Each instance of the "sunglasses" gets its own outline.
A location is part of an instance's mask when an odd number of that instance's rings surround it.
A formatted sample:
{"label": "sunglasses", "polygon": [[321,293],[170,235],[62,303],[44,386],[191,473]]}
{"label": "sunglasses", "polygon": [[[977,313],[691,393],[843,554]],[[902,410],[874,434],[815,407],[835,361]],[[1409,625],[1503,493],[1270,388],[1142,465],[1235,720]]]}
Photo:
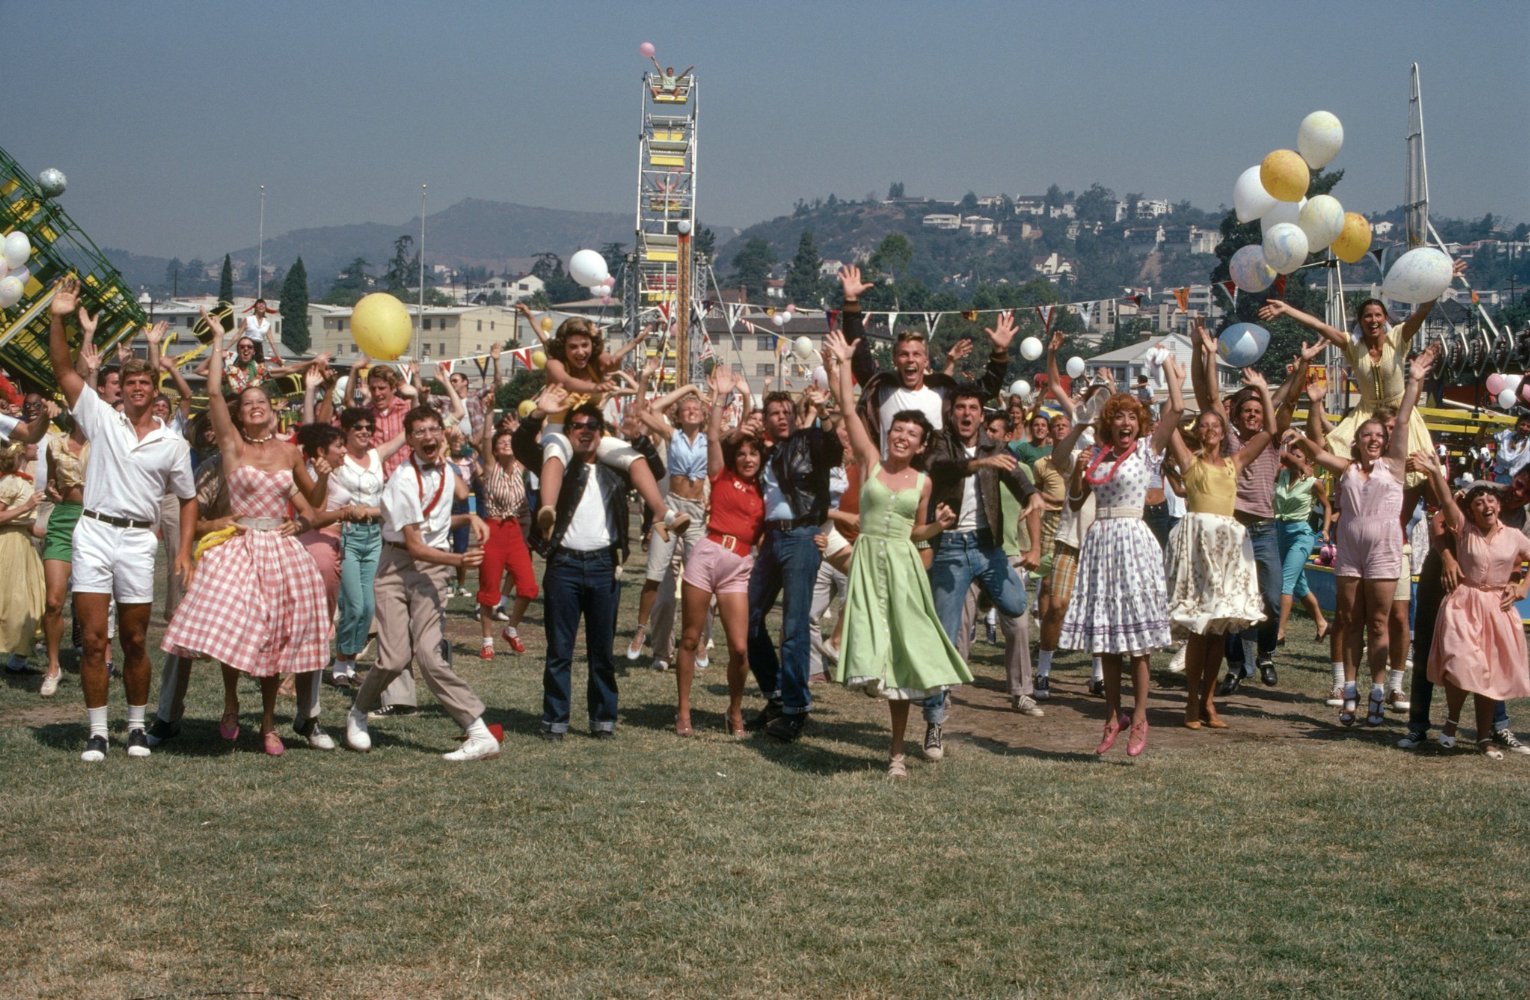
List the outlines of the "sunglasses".
{"label": "sunglasses", "polygon": [[571,422],[568,426],[569,430],[574,431],[583,431],[587,430],[592,431],[600,429],[601,425],[597,423],[588,421]]}
{"label": "sunglasses", "polygon": [[375,429],[373,424],[361,423],[353,426],[352,431],[372,431]]}

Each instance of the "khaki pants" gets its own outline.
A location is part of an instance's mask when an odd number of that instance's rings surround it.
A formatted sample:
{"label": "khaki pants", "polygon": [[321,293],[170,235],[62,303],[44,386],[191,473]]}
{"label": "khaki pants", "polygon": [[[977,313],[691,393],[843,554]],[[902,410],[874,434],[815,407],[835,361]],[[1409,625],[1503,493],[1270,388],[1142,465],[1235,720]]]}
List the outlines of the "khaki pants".
{"label": "khaki pants", "polygon": [[439,702],[463,729],[482,716],[485,706],[468,685],[455,674],[444,656],[444,588],[454,572],[446,566],[416,564],[403,550],[384,543],[375,579],[376,619],[379,628],[377,662],[368,673],[356,697],[354,709],[364,712],[378,707],[382,691],[414,661],[426,683]]}

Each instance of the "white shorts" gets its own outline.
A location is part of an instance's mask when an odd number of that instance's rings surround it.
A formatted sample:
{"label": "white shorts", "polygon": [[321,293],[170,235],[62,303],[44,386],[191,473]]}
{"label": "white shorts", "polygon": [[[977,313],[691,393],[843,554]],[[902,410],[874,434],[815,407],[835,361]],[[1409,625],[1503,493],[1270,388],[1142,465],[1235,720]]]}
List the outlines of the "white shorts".
{"label": "white shorts", "polygon": [[824,552],[825,557],[832,557],[842,551],[851,547],[851,543],[840,533],[836,526],[831,525],[826,535],[826,546]]}
{"label": "white shorts", "polygon": [[119,528],[83,515],[74,528],[72,546],[71,587],[75,592],[111,594],[119,604],[152,604],[154,599],[154,580],[158,538],[151,529]]}
{"label": "white shorts", "polygon": [[[624,472],[642,455],[624,439],[610,435],[604,435],[597,447],[596,460],[609,467]],[[557,429],[546,429],[539,443],[543,446],[543,461],[556,457],[566,466],[572,458],[572,446],[562,429],[562,425],[557,425]]]}

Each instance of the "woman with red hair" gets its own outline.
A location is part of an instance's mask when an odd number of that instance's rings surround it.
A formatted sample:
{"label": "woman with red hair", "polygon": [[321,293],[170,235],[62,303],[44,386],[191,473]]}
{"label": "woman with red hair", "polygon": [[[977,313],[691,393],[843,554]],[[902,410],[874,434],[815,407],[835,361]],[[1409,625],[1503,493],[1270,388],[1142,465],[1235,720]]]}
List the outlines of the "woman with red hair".
{"label": "woman with red hair", "polygon": [[[1146,407],[1130,393],[1115,394],[1106,402],[1095,424],[1099,445],[1075,463],[1068,501],[1076,511],[1091,492],[1096,498],[1095,520],[1083,537],[1073,598],[1064,620],[1059,646],[1091,652],[1103,660],[1107,720],[1096,753],[1105,754],[1115,743],[1122,729],[1130,727],[1127,753],[1135,758],[1146,749],[1148,726],[1146,714],[1151,651],[1170,644],[1162,550],[1142,518],[1147,487],[1182,412],[1182,372],[1172,358],[1164,366],[1170,394],[1150,439],[1142,440],[1152,419]],[[1124,657],[1131,659],[1135,707],[1130,717],[1121,711],[1121,672]]]}

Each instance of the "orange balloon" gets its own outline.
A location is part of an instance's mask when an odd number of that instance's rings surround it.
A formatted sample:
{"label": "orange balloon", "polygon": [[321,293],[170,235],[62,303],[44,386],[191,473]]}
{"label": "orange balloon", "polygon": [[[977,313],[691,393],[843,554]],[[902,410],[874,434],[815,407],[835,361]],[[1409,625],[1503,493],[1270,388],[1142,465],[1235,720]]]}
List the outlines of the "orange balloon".
{"label": "orange balloon", "polygon": [[1261,164],[1259,176],[1261,184],[1270,195],[1280,201],[1289,202],[1299,202],[1306,194],[1310,181],[1309,167],[1298,152],[1286,149],[1277,149],[1266,156]]}
{"label": "orange balloon", "polygon": [[1360,213],[1346,212],[1340,233],[1330,246],[1331,251],[1340,261],[1353,264],[1363,259],[1370,247],[1372,240],[1372,230],[1368,221]]}

